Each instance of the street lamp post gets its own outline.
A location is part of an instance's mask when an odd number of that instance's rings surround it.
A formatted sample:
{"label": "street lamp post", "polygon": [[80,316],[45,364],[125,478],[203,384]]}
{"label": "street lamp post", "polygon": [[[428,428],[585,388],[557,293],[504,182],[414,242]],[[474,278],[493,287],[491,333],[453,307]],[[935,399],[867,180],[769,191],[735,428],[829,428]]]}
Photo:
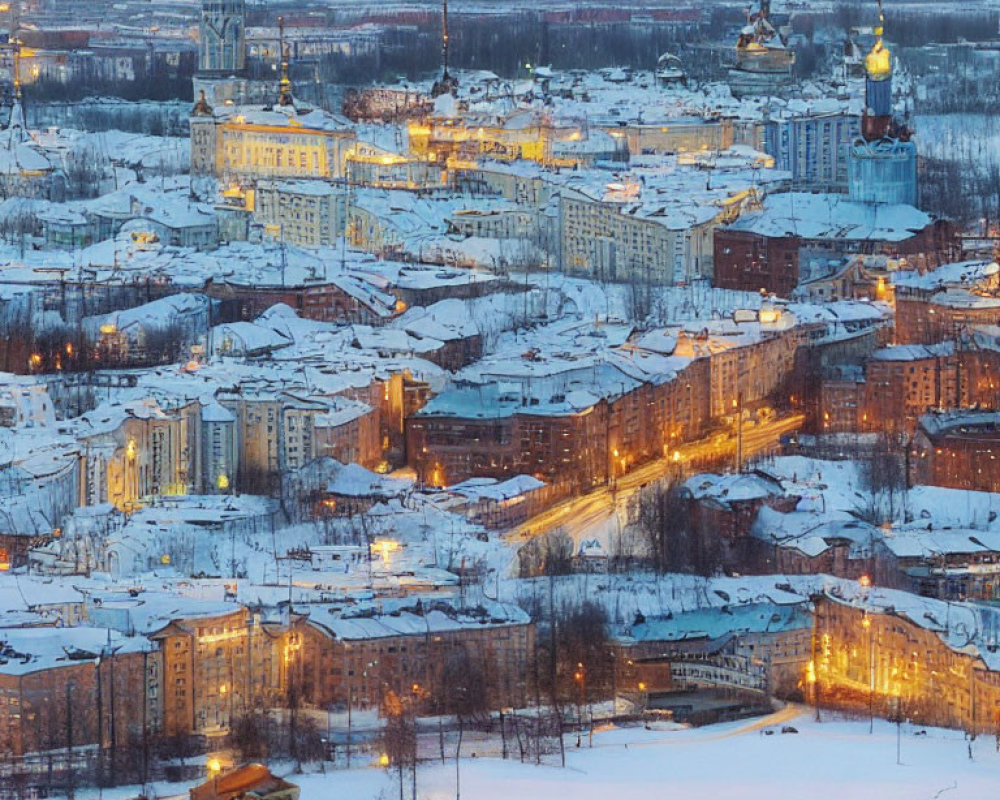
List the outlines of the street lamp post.
{"label": "street lamp post", "polygon": [[578,719],[578,733],[576,745],[579,749],[581,745],[581,736],[583,721],[582,713],[585,702],[586,690],[586,670],[582,662],[578,662],[576,671],[574,674],[574,679],[578,686],[579,693],[577,717]]}
{"label": "street lamp post", "polygon": [[862,627],[868,632],[868,661],[869,683],[868,699],[869,713],[869,733],[873,734],[873,723],[874,713],[873,709],[874,699],[874,659],[873,640],[874,634],[871,621],[866,612],[862,619]]}

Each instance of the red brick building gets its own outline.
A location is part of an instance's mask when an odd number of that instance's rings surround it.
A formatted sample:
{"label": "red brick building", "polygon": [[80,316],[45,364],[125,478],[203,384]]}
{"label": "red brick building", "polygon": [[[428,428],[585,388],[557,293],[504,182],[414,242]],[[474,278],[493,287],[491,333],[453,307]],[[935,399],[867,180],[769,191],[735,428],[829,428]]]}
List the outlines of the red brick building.
{"label": "red brick building", "polygon": [[[30,795],[30,787],[42,780],[64,780],[68,769],[83,776],[129,779],[141,778],[137,757],[145,738],[156,736],[160,729],[160,655],[144,638],[125,636],[99,628],[34,628],[0,630],[0,770],[0,788],[21,785]],[[58,754],[53,760],[46,754]]]}
{"label": "red brick building", "polygon": [[855,254],[901,256],[932,265],[949,262],[958,251],[954,227],[948,222],[934,219],[910,206],[894,206],[882,208],[848,200],[838,195],[787,193],[768,196],[762,210],[745,214],[733,224],[714,231],[714,286],[754,292],[763,289],[785,297],[802,282],[813,279],[817,270],[826,271],[825,263],[840,261]]}
{"label": "red brick building", "polygon": [[714,233],[714,244],[713,248],[714,270],[713,286],[754,292],[763,289],[781,296],[788,297],[800,282],[798,259],[799,241],[797,237],[787,236],[764,236],[752,232],[717,228]]}
{"label": "red brick building", "polygon": [[876,352],[866,363],[865,401],[862,410],[862,429],[910,433],[915,429],[918,418],[932,408],[953,407],[958,404],[958,372],[955,346],[950,343],[926,346],[908,345],[887,348]]}
{"label": "red brick building", "polygon": [[993,296],[976,294],[965,289],[954,289],[929,296],[896,294],[896,341],[901,344],[914,343],[927,344],[954,339],[963,334],[967,334],[973,325],[1000,325],[1000,296]]}
{"label": "red brick building", "polygon": [[426,608],[381,615],[343,617],[338,610],[326,615],[321,607],[313,610],[308,621],[299,627],[303,640],[302,678],[309,702],[320,709],[336,705],[358,708],[377,708],[387,690],[428,700],[440,699],[449,689],[445,682],[446,666],[454,654],[469,661],[483,676],[491,708],[522,707],[529,702],[530,665],[534,649],[534,625],[523,611],[504,620],[496,615],[486,617],[442,607]]}
{"label": "red brick building", "polygon": [[[677,444],[700,436],[709,417],[709,364],[707,359],[681,360],[684,366],[666,380],[637,381],[634,372],[643,370],[642,353],[622,354],[632,362],[627,372],[603,367],[607,376],[606,390],[598,386],[571,394],[554,394],[545,398],[526,396],[499,383],[463,387],[441,394],[406,422],[408,461],[423,482],[435,486],[455,484],[473,477],[509,478],[519,474],[530,474],[549,484],[568,484],[582,490],[604,483],[639,463],[669,454]],[[596,391],[606,391],[606,398],[595,398]]]}
{"label": "red brick building", "polygon": [[911,481],[916,484],[935,485],[958,489],[991,492],[1000,491],[1000,412],[957,411],[943,414],[928,414],[921,417],[913,439],[910,459]]}
{"label": "red brick building", "polygon": [[[231,301],[234,305],[237,319],[252,321],[273,305],[283,303],[295,310],[300,317],[322,321],[376,325],[383,324],[397,313],[397,302],[394,296],[377,292],[373,287],[366,287],[356,280],[345,277],[342,281],[319,281],[307,284],[276,286],[260,286],[211,281],[201,290],[208,296],[218,300]],[[406,307],[400,304],[399,311]]]}
{"label": "red brick building", "polygon": [[[530,407],[503,406],[496,399],[495,386],[481,387],[490,397],[482,401],[478,417],[472,408],[467,412],[443,408],[443,402],[432,401],[425,410],[406,422],[408,461],[423,483],[436,486],[453,484],[475,477],[507,478],[520,474],[531,474],[546,482],[567,482],[583,489],[606,482],[609,472],[608,443],[610,432],[607,400],[579,410],[566,409],[550,415],[530,412]],[[449,403],[478,404],[479,390],[465,389],[449,393],[443,400]],[[492,404],[492,415],[486,415]]]}
{"label": "red brick building", "polygon": [[966,345],[957,348],[952,341],[933,345],[907,345],[885,348],[874,353],[866,362],[863,370],[846,369],[825,378],[822,383],[820,430],[826,433],[867,431],[913,434],[920,416],[932,410],[973,407],[1000,408],[1000,380],[997,376],[1000,365],[1000,351]]}

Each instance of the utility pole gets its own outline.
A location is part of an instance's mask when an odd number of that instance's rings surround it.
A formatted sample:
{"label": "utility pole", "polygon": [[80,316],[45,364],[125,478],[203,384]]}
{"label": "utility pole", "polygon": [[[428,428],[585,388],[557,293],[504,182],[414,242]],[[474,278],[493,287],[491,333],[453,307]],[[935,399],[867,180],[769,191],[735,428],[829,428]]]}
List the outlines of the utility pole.
{"label": "utility pole", "polygon": [[73,760],[73,714],[71,710],[72,696],[76,686],[72,680],[66,683],[65,712],[66,716],[67,750],[67,797],[71,800],[75,797],[75,788]]}
{"label": "utility pole", "polygon": [[736,402],[737,428],[736,473],[742,473],[743,469],[743,395],[742,390],[738,390]]}

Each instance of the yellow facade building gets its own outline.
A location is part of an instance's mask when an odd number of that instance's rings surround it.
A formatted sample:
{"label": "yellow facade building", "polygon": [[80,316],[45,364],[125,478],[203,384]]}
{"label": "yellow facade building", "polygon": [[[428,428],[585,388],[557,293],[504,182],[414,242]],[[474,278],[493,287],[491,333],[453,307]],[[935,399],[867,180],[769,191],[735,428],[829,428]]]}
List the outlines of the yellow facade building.
{"label": "yellow facade building", "polygon": [[298,109],[293,105],[276,106],[272,109],[256,107],[226,106],[220,111],[213,110],[203,98],[196,104],[191,117],[191,173],[197,175],[207,175],[239,181],[280,178],[296,178],[339,179],[343,177],[346,157],[355,144],[355,133],[348,119],[323,111]]}

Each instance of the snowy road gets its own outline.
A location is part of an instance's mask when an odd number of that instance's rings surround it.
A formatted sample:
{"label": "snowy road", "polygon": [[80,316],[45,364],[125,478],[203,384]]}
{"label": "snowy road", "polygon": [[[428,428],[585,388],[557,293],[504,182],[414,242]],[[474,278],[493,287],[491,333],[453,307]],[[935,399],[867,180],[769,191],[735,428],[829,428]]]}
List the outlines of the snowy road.
{"label": "snowy road", "polygon": [[[566,501],[545,511],[513,529],[505,536],[510,543],[516,544],[562,527],[577,540],[605,523],[626,506],[630,497],[648,484],[664,478],[679,468],[685,474],[693,474],[699,470],[696,464],[710,461],[723,462],[736,460],[737,442],[735,435],[711,437],[686,444],[678,448],[676,457],[658,459],[636,468],[617,479],[616,488],[603,487]],[[745,427],[743,438],[744,459],[775,449],[782,436],[799,429],[804,421],[804,415],[797,414],[780,418],[768,423]]]}

